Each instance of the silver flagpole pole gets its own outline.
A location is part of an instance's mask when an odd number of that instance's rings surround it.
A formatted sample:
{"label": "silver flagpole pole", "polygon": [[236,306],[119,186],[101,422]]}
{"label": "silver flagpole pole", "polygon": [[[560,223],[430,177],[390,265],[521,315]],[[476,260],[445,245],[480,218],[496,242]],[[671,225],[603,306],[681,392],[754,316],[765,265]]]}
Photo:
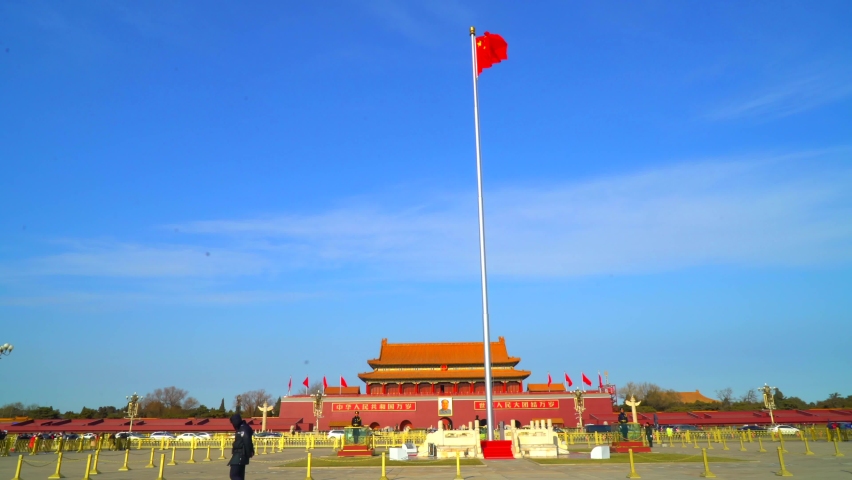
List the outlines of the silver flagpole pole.
{"label": "silver flagpole pole", "polygon": [[478,192],[479,227],[483,317],[484,359],[487,432],[487,440],[494,440],[493,430],[494,426],[493,399],[493,386],[491,366],[490,337],[487,288],[484,209],[481,164],[481,153],[478,99],[478,81],[475,27],[470,27],[470,33],[472,52],[474,107]]}

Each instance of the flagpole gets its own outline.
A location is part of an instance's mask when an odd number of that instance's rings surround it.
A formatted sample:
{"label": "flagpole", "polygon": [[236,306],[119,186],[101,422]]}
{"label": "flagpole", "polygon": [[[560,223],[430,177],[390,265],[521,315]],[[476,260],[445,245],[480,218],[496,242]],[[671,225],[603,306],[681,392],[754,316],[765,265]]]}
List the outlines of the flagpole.
{"label": "flagpole", "polygon": [[494,422],[491,361],[487,287],[485,238],[483,189],[482,184],[480,130],[478,98],[478,77],[476,51],[476,43],[475,28],[470,26],[470,35],[472,51],[472,63],[474,106],[475,136],[477,172],[480,251],[483,317],[484,359],[487,432],[487,440],[494,440],[493,430]]}

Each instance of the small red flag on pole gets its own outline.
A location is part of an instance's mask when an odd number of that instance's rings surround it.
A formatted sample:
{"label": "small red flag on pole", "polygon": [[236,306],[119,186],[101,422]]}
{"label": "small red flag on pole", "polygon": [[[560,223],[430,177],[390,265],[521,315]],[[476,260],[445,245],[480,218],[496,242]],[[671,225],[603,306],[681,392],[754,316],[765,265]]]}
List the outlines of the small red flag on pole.
{"label": "small red flag on pole", "polygon": [[567,374],[568,373],[564,373],[565,379],[568,384],[569,387],[573,386],[573,383],[571,379]]}
{"label": "small red flag on pole", "polygon": [[547,382],[548,390],[549,392],[552,382],[551,374],[548,371],[548,380]]}
{"label": "small red flag on pole", "polygon": [[292,385],[292,376],[291,376],[288,383],[288,396],[290,396],[291,389]]}
{"label": "small red flag on pole", "polygon": [[599,387],[602,391],[604,387],[604,386],[601,374],[600,375],[600,372],[598,373]]}
{"label": "small red flag on pole", "polygon": [[340,383],[341,387],[348,387],[348,386],[343,376],[341,376],[340,379]]}
{"label": "small red flag on pole", "polygon": [[303,384],[306,388],[306,395],[308,392],[309,382],[309,378],[307,375],[303,383]]}
{"label": "small red flag on pole", "polygon": [[591,386],[592,384],[591,380],[583,373],[582,374],[582,380],[586,385]]}
{"label": "small red flag on pole", "polygon": [[323,390],[327,389],[328,388],[328,384],[325,375],[323,378]]}

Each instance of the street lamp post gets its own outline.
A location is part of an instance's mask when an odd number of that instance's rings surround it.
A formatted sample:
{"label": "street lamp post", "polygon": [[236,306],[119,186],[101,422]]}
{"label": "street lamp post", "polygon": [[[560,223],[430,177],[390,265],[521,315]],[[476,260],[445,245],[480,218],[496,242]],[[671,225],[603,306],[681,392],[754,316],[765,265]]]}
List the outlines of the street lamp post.
{"label": "street lamp post", "polygon": [[772,387],[765,384],[764,386],[757,389],[757,391],[762,393],[765,406],[769,411],[771,422],[774,426],[775,425],[773,411],[776,407],[774,400],[774,393],[777,392],[777,387]]}
{"label": "street lamp post", "polygon": [[4,343],[6,344],[0,345],[0,357],[10,355],[14,348],[14,346],[8,343]]}
{"label": "street lamp post", "polygon": [[316,394],[310,395],[314,398],[313,403],[313,412],[316,420],[315,423],[315,431],[319,431],[319,421],[321,417],[322,419],[324,396],[325,396],[321,391],[317,390]]}
{"label": "street lamp post", "polygon": [[583,428],[583,414],[585,407],[584,393],[580,387],[578,386],[574,392],[575,400],[575,410],[577,413],[578,418],[578,422],[577,426],[581,429]]}
{"label": "street lamp post", "polygon": [[138,395],[134,392],[133,396],[125,396],[128,401],[127,414],[126,418],[130,418],[129,432],[132,432],[133,423],[133,419],[138,416],[139,402],[144,398]]}

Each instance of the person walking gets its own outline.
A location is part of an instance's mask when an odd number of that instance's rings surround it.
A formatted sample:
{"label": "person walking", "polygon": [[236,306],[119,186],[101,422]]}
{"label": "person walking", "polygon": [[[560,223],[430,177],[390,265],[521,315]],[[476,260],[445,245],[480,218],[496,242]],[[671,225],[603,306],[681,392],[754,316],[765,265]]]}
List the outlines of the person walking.
{"label": "person walking", "polygon": [[624,441],[628,441],[628,419],[623,407],[622,407],[618,416],[618,422],[621,435]]}
{"label": "person walking", "polygon": [[645,427],[645,433],[649,447],[653,447],[653,437],[654,429],[650,422],[646,422]]}
{"label": "person walking", "polygon": [[249,459],[253,457],[255,452],[252,439],[253,431],[249,425],[243,420],[239,414],[235,414],[229,419],[235,430],[234,442],[232,446],[232,457],[227,464],[230,466],[230,480],[245,480],[245,468],[249,463]]}

